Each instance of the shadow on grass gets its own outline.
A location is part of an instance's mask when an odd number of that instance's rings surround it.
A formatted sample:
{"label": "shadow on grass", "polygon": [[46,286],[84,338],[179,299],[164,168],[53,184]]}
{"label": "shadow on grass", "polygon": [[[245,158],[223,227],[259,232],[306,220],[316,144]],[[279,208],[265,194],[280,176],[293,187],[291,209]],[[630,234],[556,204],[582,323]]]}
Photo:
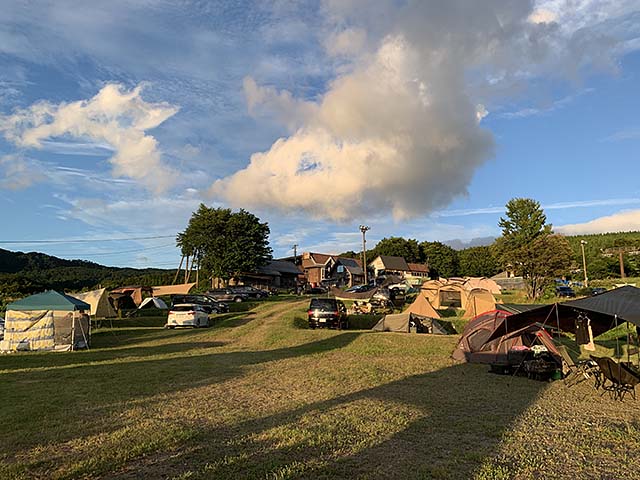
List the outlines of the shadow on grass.
{"label": "shadow on grass", "polygon": [[[38,365],[28,355],[12,358],[16,360],[27,359],[32,360],[28,367],[20,362],[14,362],[15,372],[8,370],[0,374],[5,396],[0,414],[0,425],[7,427],[0,435],[0,449],[4,446],[7,453],[35,445],[43,439],[38,436],[25,434],[29,428],[21,423],[20,419],[33,418],[34,412],[46,412],[45,416],[37,415],[38,420],[30,423],[32,429],[36,424],[39,430],[55,432],[57,442],[116,429],[118,425],[106,426],[97,420],[109,418],[122,409],[125,402],[134,402],[165,393],[173,393],[203,385],[220,382],[244,375],[248,366],[325,352],[344,347],[356,339],[361,333],[347,332],[325,339],[292,347],[271,350],[222,352],[216,351],[222,343],[197,340],[172,344],[85,352],[68,355],[64,362],[56,362],[54,366],[47,360],[57,360],[56,354],[38,355]],[[89,409],[95,422],[87,422],[83,416],[68,416],[70,406]],[[157,359],[156,355],[183,353],[183,355]],[[41,367],[35,371],[23,369]]]}
{"label": "shadow on grass", "polygon": [[[525,379],[487,375],[485,366],[471,365],[456,365],[433,372],[415,376],[351,394],[309,404],[300,408],[219,428],[202,429],[191,444],[152,462],[141,462],[127,471],[134,471],[138,478],[166,475],[186,475],[190,478],[304,478],[315,479],[386,478],[436,478],[447,479],[470,478],[481,469],[483,462],[493,456],[502,436],[545,388],[546,384]],[[120,478],[131,478],[129,474],[123,474]]]}

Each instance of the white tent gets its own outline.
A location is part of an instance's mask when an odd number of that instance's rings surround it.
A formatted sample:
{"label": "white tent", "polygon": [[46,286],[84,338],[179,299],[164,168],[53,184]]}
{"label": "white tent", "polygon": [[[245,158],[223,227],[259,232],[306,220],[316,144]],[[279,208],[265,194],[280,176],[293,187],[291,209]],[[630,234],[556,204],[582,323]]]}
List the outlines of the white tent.
{"label": "white tent", "polygon": [[165,302],[161,299],[156,297],[149,297],[144,299],[138,308],[138,310],[147,308],[169,309]]}

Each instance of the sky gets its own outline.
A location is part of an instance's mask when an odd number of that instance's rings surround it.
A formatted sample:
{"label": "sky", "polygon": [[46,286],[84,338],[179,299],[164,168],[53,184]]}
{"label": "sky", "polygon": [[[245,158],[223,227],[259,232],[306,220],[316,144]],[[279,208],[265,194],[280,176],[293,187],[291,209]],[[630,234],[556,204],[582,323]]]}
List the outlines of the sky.
{"label": "sky", "polygon": [[389,236],[448,242],[458,247],[481,244],[501,234],[497,223],[511,197],[528,197],[539,201],[555,231],[569,235],[640,229],[640,117],[640,0],[487,0],[479,3],[466,0],[182,1],[153,0],[96,2],[69,0],[15,2],[0,0],[0,194],[1,248],[18,251],[38,251],[65,258],[79,258],[113,266],[177,268],[181,256],[174,240],[199,204],[249,210],[270,225],[274,257],[291,256],[294,250],[333,253],[361,249],[360,224],[368,225],[368,247]]}

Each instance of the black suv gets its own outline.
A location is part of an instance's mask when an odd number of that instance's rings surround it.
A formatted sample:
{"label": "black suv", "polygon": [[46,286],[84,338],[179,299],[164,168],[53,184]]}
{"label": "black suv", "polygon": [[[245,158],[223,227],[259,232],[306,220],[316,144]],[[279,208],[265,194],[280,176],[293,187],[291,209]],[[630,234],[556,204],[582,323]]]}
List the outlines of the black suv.
{"label": "black suv", "polygon": [[238,293],[243,294],[250,298],[261,299],[266,298],[270,295],[267,291],[256,288],[252,286],[233,286],[228,288],[233,291]]}
{"label": "black suv", "polygon": [[195,304],[203,306],[208,313],[226,313],[230,310],[227,304],[207,295],[187,294],[177,294],[175,295],[171,295],[171,300],[172,306],[182,304]]}
{"label": "black suv", "polygon": [[567,297],[571,298],[576,296],[575,292],[574,291],[571,287],[567,286],[556,286],[556,296],[561,297]]}
{"label": "black suv", "polygon": [[225,301],[239,302],[246,301],[249,297],[245,294],[240,292],[236,292],[229,288],[224,288],[220,289],[213,289],[206,292],[207,296],[209,296],[219,301]]}
{"label": "black suv", "polygon": [[320,327],[347,329],[348,325],[347,313],[346,308],[343,302],[334,298],[312,298],[308,310],[308,317],[309,327],[313,329]]}

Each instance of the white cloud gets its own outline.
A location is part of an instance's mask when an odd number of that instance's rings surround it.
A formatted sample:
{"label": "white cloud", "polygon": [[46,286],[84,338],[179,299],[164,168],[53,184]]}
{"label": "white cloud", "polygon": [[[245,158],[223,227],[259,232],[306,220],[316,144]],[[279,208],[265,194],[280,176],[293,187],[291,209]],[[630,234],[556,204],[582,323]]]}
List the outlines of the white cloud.
{"label": "white cloud", "polygon": [[[47,102],[38,102],[27,108],[17,110],[11,115],[0,117],[0,129],[7,139],[23,149],[51,148],[52,143],[45,143],[51,139],[69,138],[101,145],[105,143],[115,151],[109,159],[114,176],[134,179],[156,192],[163,192],[174,182],[175,173],[163,162],[157,140],[145,132],[158,126],[177,112],[177,108],[168,104],[147,102],[141,97],[142,85],[128,91],[118,84],[107,84],[92,99],[55,105]],[[68,149],[74,148],[72,142],[66,142]],[[60,142],[54,142],[53,146],[59,146]]]}
{"label": "white cloud", "polygon": [[18,154],[11,154],[0,157],[0,189],[14,190],[18,190],[26,188],[45,179],[46,177],[41,170],[40,165],[37,161]]}
{"label": "white cloud", "polygon": [[640,139],[640,126],[635,128],[630,128],[618,131],[602,139],[602,141],[609,142],[614,142]]}
{"label": "white cloud", "polygon": [[[278,140],[268,152],[253,154],[249,167],[213,184],[210,192],[238,206],[273,208],[286,211],[305,210],[319,217],[343,221],[352,217],[382,210],[391,211],[396,218],[404,218],[442,206],[464,191],[476,167],[488,158],[493,146],[491,136],[478,126],[476,108],[462,92],[463,86],[450,69],[438,62],[434,64],[422,61],[420,53],[401,36],[388,36],[375,55],[363,67],[335,80],[320,102],[311,106],[309,101],[294,103],[289,94],[270,91],[268,95],[258,87],[262,100],[286,107],[302,124],[291,137]],[[246,188],[252,184],[259,188]]]}
{"label": "white cloud", "polygon": [[640,210],[627,210],[608,216],[601,217],[584,223],[563,225],[553,228],[558,232],[567,235],[574,235],[593,234],[613,232],[640,231]]}

